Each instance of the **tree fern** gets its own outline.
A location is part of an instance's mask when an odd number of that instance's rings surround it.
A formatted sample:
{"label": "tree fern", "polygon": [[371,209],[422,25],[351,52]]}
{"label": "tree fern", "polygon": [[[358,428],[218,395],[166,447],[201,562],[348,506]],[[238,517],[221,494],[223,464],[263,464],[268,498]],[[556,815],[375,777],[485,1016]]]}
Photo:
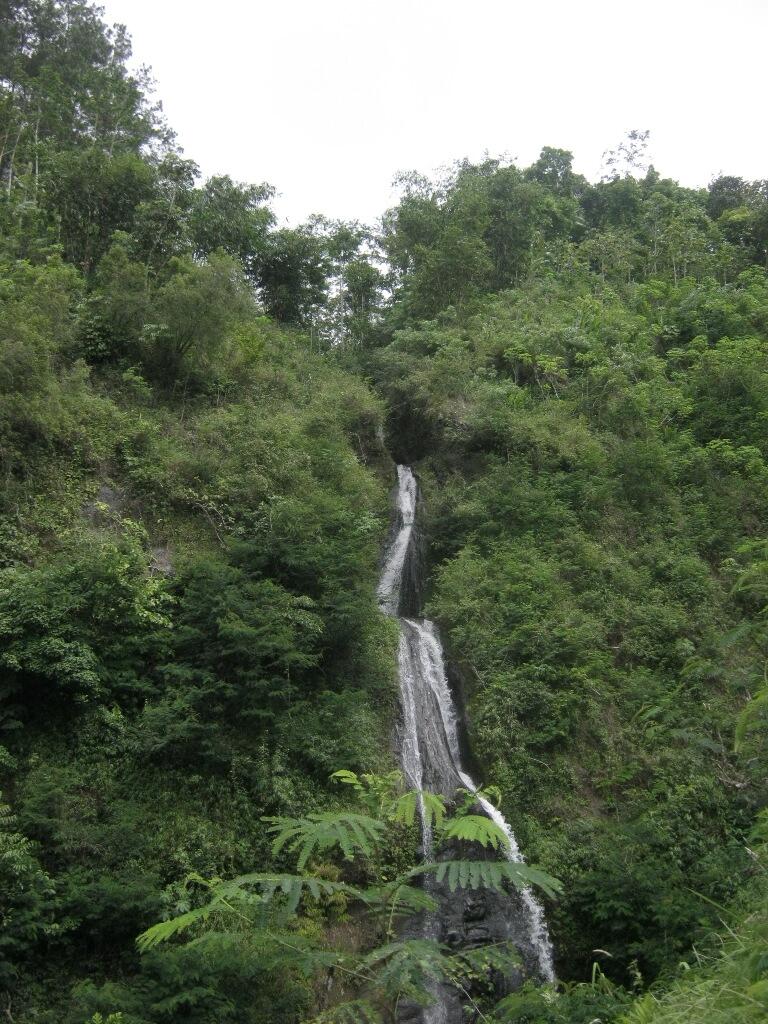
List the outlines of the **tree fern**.
{"label": "tree fern", "polygon": [[391,931],[392,922],[397,918],[420,912],[434,912],[438,907],[438,903],[424,888],[411,885],[412,872],[382,886],[372,887],[364,891],[363,897],[370,908],[375,911],[378,906],[380,913],[387,915],[390,923],[387,930]]}
{"label": "tree fern", "polygon": [[277,855],[284,849],[290,852],[298,852],[297,870],[302,871],[312,856],[324,853],[336,847],[340,848],[345,859],[352,860],[357,852],[371,857],[385,830],[384,823],[368,816],[349,812],[327,812],[310,815],[304,818],[267,817],[263,819],[271,824],[267,831],[274,836],[272,847],[273,854]]}
{"label": "tree fern", "polygon": [[393,821],[408,825],[413,824],[417,810],[425,817],[426,823],[438,829],[442,828],[446,809],[443,800],[437,795],[425,791],[413,790],[399,796],[392,807],[391,817]]}
{"label": "tree fern", "polygon": [[501,827],[484,815],[466,814],[449,820],[445,825],[442,835],[442,839],[452,839],[478,843],[484,847],[489,847],[500,850],[509,848],[509,839]]}
{"label": "tree fern", "polygon": [[212,902],[203,907],[194,909],[174,918],[154,925],[138,936],[136,943],[140,952],[145,952],[168,940],[196,923],[206,920],[218,909]]}
{"label": "tree fern", "polygon": [[264,924],[263,915],[267,913],[278,925],[295,916],[302,898],[306,894],[317,900],[324,896],[342,895],[360,900],[363,896],[358,889],[343,883],[307,875],[252,873],[224,881],[217,879],[209,880],[195,874],[188,876],[187,882],[196,882],[206,887],[211,894],[208,903],[172,919],[155,925],[140,935],[136,942],[140,951],[144,952],[166,941],[195,924],[207,920],[213,913],[232,918],[243,918],[253,925]]}
{"label": "tree fern", "polygon": [[[424,1008],[432,1002],[437,984],[454,984],[467,997],[468,982],[489,971],[507,971],[515,959],[507,945],[450,953],[428,939],[394,939],[401,916],[433,912],[438,906],[433,894],[417,881],[429,873],[452,891],[461,888],[523,888],[535,883],[551,896],[560,890],[560,883],[534,867],[507,860],[452,860],[415,867],[396,878],[361,890],[344,882],[317,876],[305,869],[312,859],[335,853],[347,860],[374,855],[391,824],[412,824],[423,806],[441,841],[470,842],[502,852],[509,846],[506,833],[487,816],[471,813],[478,795],[468,792],[457,816],[446,820],[443,800],[429,793],[399,793],[399,776],[361,776],[337,772],[337,781],[355,789],[367,805],[383,807],[379,817],[344,811],[312,814],[298,818],[266,817],[274,854],[289,853],[296,856],[296,872],[253,872],[226,880],[190,875],[187,881],[207,888],[207,903],[147,930],[137,940],[142,953],[200,925],[194,943],[212,943],[220,951],[224,942],[246,943],[265,970],[285,970],[309,979],[320,970],[333,971],[343,982],[338,994],[347,1001],[318,1015],[311,1024],[381,1024],[378,1006],[393,1006],[403,997]],[[300,926],[311,899],[321,904],[323,900],[355,901],[390,941],[362,955],[318,948],[321,929]]]}
{"label": "tree fern", "polygon": [[316,900],[326,897],[343,896],[358,899],[362,898],[359,890],[345,883],[333,881],[311,875],[252,873],[218,884],[214,890],[215,897],[228,902],[233,899],[241,898],[244,892],[254,889],[258,890],[259,899],[264,904],[278,910],[281,916],[293,916],[296,912],[303,896],[308,895]]}
{"label": "tree fern", "polygon": [[537,868],[522,862],[450,860],[433,864],[421,865],[410,874],[434,874],[438,883],[446,882],[452,893],[458,888],[484,888],[501,890],[507,882],[519,890],[534,885],[540,888],[551,898],[562,892],[562,884],[559,880]]}
{"label": "tree fern", "polygon": [[449,958],[442,952],[438,943],[425,939],[406,939],[388,943],[375,949],[363,959],[362,964],[365,969],[374,975],[376,990],[386,999],[393,1000],[399,997],[407,997],[422,1006],[428,1005],[432,1000],[431,986],[445,978],[450,970]]}
{"label": "tree fern", "polygon": [[445,804],[440,796],[426,791],[414,790],[403,793],[398,793],[403,778],[399,770],[383,776],[367,774],[360,776],[348,770],[341,770],[332,774],[331,779],[350,786],[371,811],[379,814],[387,820],[409,825],[413,824],[417,811],[425,814],[429,823],[441,828],[445,814]]}

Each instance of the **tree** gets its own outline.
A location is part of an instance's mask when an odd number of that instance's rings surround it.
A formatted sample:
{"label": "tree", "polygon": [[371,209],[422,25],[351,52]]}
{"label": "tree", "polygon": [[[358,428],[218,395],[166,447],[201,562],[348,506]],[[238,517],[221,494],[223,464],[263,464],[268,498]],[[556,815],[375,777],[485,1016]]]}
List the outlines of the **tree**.
{"label": "tree", "polygon": [[153,296],[148,315],[152,319],[144,324],[140,346],[142,358],[153,377],[169,389],[195,383],[196,376],[204,378],[213,365],[228,335],[236,326],[254,314],[253,296],[244,279],[240,265],[223,253],[214,253],[205,264],[196,263],[188,258],[174,258],[169,264],[170,275]]}
{"label": "tree", "polygon": [[262,302],[267,313],[280,322],[297,326],[308,326],[326,297],[329,268],[325,242],[309,224],[295,229],[284,228],[271,233],[266,239],[262,258],[255,273]]}
{"label": "tree", "polygon": [[148,101],[150,82],[146,68],[132,76],[125,67],[131,55],[130,40],[123,26],[110,30],[100,21],[99,12],[83,0],[68,0],[58,3],[39,3],[34,0],[21,0],[10,4],[0,44],[0,174],[8,198],[18,191],[24,199],[37,201],[40,176],[47,170],[52,156],[66,150],[92,147],[110,156],[122,153],[137,154],[152,143],[167,144],[170,137],[159,117],[159,110]]}
{"label": "tree", "polygon": [[528,176],[538,181],[554,194],[566,196],[571,196],[580,191],[587,185],[586,181],[582,176],[574,174],[572,166],[573,162],[573,154],[566,150],[544,146],[538,159],[527,171]]}
{"label": "tree", "polygon": [[742,178],[733,176],[720,176],[712,181],[708,187],[707,210],[708,215],[714,220],[718,219],[727,211],[743,206],[747,192],[746,182]]}
{"label": "tree", "polygon": [[[2,927],[2,938],[0,942],[0,983],[6,991],[13,988],[17,962],[27,955],[37,939],[50,928],[54,888],[51,880],[39,864],[32,843],[15,828],[15,820],[7,805],[0,803],[0,923]],[[7,752],[0,746],[0,755],[5,761],[2,767],[9,768]]]}
{"label": "tree", "polygon": [[137,155],[128,152],[112,156],[95,147],[82,150],[58,153],[51,161],[45,176],[43,203],[57,221],[65,257],[89,275],[107,249],[115,231],[131,232],[138,207],[153,197],[155,178],[151,167]]}
{"label": "tree", "polygon": [[647,160],[648,141],[650,132],[646,130],[631,129],[614,150],[608,150],[603,153],[603,165],[605,169],[602,180],[607,181],[628,176],[635,172],[646,173],[649,167]]}
{"label": "tree", "polygon": [[219,249],[241,262],[244,270],[252,280],[259,281],[268,245],[267,235],[276,220],[267,204],[275,193],[274,187],[266,184],[250,185],[235,183],[228,175],[209,178],[203,187],[194,194],[190,216],[190,233],[195,252],[200,256],[207,256]]}

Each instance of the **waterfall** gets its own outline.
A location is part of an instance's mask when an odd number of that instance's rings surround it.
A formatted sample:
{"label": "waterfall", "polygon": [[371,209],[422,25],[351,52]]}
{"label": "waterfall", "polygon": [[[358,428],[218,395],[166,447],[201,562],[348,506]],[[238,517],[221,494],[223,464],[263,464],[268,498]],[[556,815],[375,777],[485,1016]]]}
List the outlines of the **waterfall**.
{"label": "waterfall", "polygon": [[[386,553],[377,595],[380,607],[387,614],[398,619],[400,627],[398,663],[402,710],[398,731],[397,743],[403,774],[409,788],[435,792],[451,797],[460,786],[474,793],[479,789],[462,764],[456,708],[447,679],[442,648],[435,623],[405,615],[404,582],[414,550],[414,536],[418,499],[418,486],[410,468],[401,465],[396,468],[398,476],[396,522]],[[516,903],[510,900],[506,911],[505,932],[528,952],[528,959],[544,981],[554,982],[553,953],[541,906],[529,888],[520,892]],[[518,863],[523,859],[511,828],[498,809],[482,796],[478,796],[478,802],[489,817],[503,830],[509,841],[508,858]],[[442,1024],[449,1020],[449,1009],[444,995],[436,992],[436,1004],[423,1013],[424,1024]],[[431,856],[431,837],[429,824],[422,812],[422,841],[425,857]],[[430,937],[438,937],[440,922],[433,921],[426,923]]]}

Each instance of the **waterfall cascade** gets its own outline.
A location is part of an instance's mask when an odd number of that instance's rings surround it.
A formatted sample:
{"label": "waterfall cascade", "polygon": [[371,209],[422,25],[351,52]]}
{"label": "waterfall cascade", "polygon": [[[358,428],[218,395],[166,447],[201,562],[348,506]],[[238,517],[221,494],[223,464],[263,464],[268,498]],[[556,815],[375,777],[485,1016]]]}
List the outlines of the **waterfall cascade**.
{"label": "waterfall cascade", "polygon": [[[396,526],[387,549],[377,594],[381,610],[399,620],[400,634],[398,659],[402,709],[397,741],[402,770],[409,787],[452,796],[460,786],[475,792],[478,788],[462,764],[456,708],[447,679],[442,648],[436,626],[431,621],[401,616],[409,611],[403,590],[406,577],[414,575],[413,563],[417,561],[414,539],[418,499],[418,485],[410,468],[401,465],[397,467],[398,477]],[[502,937],[515,942],[529,966],[546,981],[554,981],[552,951],[542,909],[532,892],[527,889],[504,901]],[[478,802],[491,819],[502,828],[509,840],[508,857],[514,861],[523,860],[512,830],[496,807],[479,794]],[[443,994],[437,993],[436,1005],[423,1013],[423,1024],[447,1024],[452,1018],[449,1003]],[[425,855],[430,855],[431,841],[429,826],[422,814],[422,832]],[[440,938],[441,924],[440,920],[429,922],[428,928],[433,937]],[[444,915],[443,930],[450,930],[455,911]],[[477,920],[477,912],[473,911],[469,918]],[[475,933],[489,930],[475,927]]]}

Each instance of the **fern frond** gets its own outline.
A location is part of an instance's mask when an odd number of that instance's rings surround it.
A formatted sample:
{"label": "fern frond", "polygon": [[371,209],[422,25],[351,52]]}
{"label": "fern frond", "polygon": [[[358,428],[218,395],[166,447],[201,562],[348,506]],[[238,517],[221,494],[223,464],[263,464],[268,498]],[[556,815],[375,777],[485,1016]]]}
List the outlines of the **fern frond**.
{"label": "fern frond", "polygon": [[389,1001],[404,996],[423,1006],[429,1005],[433,998],[430,989],[431,985],[444,979],[450,972],[449,958],[442,953],[437,942],[424,939],[411,939],[393,942],[373,950],[363,961],[364,968],[376,975],[375,989]]}
{"label": "fern frond", "polygon": [[517,888],[521,889],[527,886],[534,886],[540,889],[548,896],[553,899],[563,892],[563,883],[557,878],[537,867],[520,862],[508,862],[508,880]]}
{"label": "fern frond", "polygon": [[[313,876],[264,873],[250,873],[224,882],[218,879],[208,880],[196,875],[188,878],[206,886],[211,895],[207,904],[164,922],[155,925],[138,937],[137,944],[140,951],[144,952],[171,938],[197,922],[206,920],[214,912],[225,917],[243,918],[248,910],[266,912],[272,921],[280,923],[294,916],[305,893],[316,899],[341,895],[356,899],[364,898],[359,890],[347,884]],[[249,913],[246,919],[255,925],[258,914]]]}
{"label": "fern frond", "polygon": [[273,823],[268,832],[277,832],[272,845],[272,852],[276,857],[288,843],[295,838],[303,835],[301,823],[297,819],[274,818],[264,818],[264,820]]}
{"label": "fern frond", "polygon": [[433,912],[438,908],[438,902],[422,888],[418,888],[408,884],[410,873],[385,885],[369,888],[362,894],[364,899],[369,906],[378,906],[383,910],[398,916],[411,914],[422,911]]}
{"label": "fern frond", "polygon": [[501,890],[507,882],[520,890],[534,885],[541,889],[549,896],[553,898],[562,891],[563,887],[560,881],[542,870],[522,862],[505,861],[478,861],[452,860],[419,866],[410,873],[412,877],[419,874],[434,874],[438,883],[446,882],[452,893],[458,888],[484,888]]}
{"label": "fern frond", "polygon": [[440,830],[443,826],[444,818],[446,810],[445,805],[440,796],[426,791],[422,791],[422,800],[425,814],[429,824]]}
{"label": "fern frond", "polygon": [[312,856],[324,853],[336,847],[340,848],[345,859],[352,860],[357,852],[369,856],[373,853],[385,830],[385,825],[380,821],[366,815],[347,812],[316,813],[300,819],[277,817],[268,817],[263,819],[271,824],[267,831],[274,836],[272,849],[275,856],[284,849],[290,852],[298,852],[297,869],[302,871]]}
{"label": "fern frond", "polygon": [[351,786],[355,791],[358,797],[370,811],[380,817],[391,820],[393,810],[397,802],[397,793],[401,787],[402,779],[402,774],[398,770],[382,775],[366,773],[361,776],[348,770],[339,770],[330,776],[331,780]]}
{"label": "fern frond", "polygon": [[509,839],[501,827],[489,818],[483,815],[468,814],[450,819],[445,825],[442,839],[452,839],[478,843],[485,847],[490,847],[497,850],[509,848]]}
{"label": "fern frond", "polygon": [[179,916],[166,921],[160,922],[139,935],[136,941],[139,951],[143,953],[154,948],[198,922],[206,920],[217,908],[213,902],[203,907],[191,910]]}
{"label": "fern frond", "polygon": [[755,727],[761,712],[768,710],[768,686],[758,692],[754,698],[743,708],[737,720],[735,733],[734,752],[739,753],[750,730]]}
{"label": "fern frond", "polygon": [[307,1023],[310,1024],[381,1024],[382,1018],[377,1010],[368,1002],[364,1000],[354,1000],[334,1007],[322,1013]]}
{"label": "fern frond", "polygon": [[497,786],[492,784],[482,787],[481,794],[498,808],[500,806],[503,796],[501,789]]}
{"label": "fern frond", "polygon": [[512,967],[520,964],[520,956],[513,943],[501,943],[491,944],[474,949],[463,950],[448,958],[448,975],[451,981],[457,983],[479,977],[486,977],[491,971],[506,972]]}
{"label": "fern frond", "polygon": [[391,817],[393,821],[408,825],[412,825],[415,819],[417,809],[423,811],[427,824],[442,828],[444,818],[446,810],[444,802],[440,796],[427,791],[411,790],[398,797],[393,806]]}
{"label": "fern frond", "polygon": [[401,795],[396,801],[393,810],[393,820],[404,825],[412,825],[415,819],[416,811],[418,804],[418,791],[412,790]]}
{"label": "fern frond", "polygon": [[363,786],[358,776],[354,772],[347,770],[339,770],[331,774],[330,779],[344,784],[351,785],[356,791],[363,791]]}
{"label": "fern frond", "polygon": [[[359,900],[363,896],[358,889],[345,883],[309,875],[278,874],[268,873],[250,873],[212,886],[211,890],[215,899],[228,902],[255,899],[261,904],[278,913],[280,917],[290,917],[295,914],[302,898],[307,894],[315,899],[340,895]],[[251,890],[257,890],[252,895]]]}

